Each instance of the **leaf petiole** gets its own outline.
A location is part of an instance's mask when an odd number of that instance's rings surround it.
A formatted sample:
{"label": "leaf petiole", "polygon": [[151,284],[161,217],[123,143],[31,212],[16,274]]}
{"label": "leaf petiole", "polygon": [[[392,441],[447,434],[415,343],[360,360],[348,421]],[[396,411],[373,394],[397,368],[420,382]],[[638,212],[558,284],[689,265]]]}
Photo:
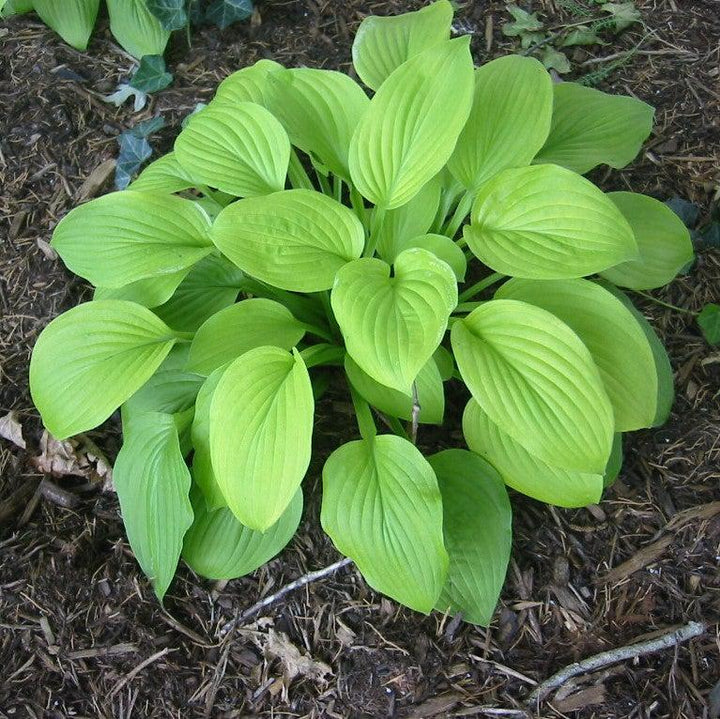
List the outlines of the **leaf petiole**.
{"label": "leaf petiole", "polygon": [[288,170],[288,174],[292,187],[296,189],[306,189],[313,190],[314,187],[294,148],[291,151],[290,160]]}
{"label": "leaf petiole", "polygon": [[461,198],[452,217],[441,233],[452,239],[457,233],[460,227],[470,212],[474,198],[472,191],[467,190]]}
{"label": "leaf petiole", "polygon": [[505,278],[507,275],[495,272],[486,277],[474,284],[466,290],[459,294],[458,298],[461,303],[472,298],[487,288],[495,284]]}
{"label": "leaf petiole", "polygon": [[363,439],[370,441],[377,435],[377,431],[376,427],[369,404],[356,392],[352,386],[348,383],[356,416],[359,431]]}

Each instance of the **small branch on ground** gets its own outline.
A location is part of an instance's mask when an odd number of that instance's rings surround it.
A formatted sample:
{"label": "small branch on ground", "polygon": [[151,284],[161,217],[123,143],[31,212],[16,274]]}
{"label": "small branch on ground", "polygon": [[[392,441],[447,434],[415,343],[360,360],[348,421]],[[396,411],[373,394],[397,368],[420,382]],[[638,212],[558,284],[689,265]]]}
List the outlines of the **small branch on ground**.
{"label": "small branch on ground", "polygon": [[244,624],[251,618],[269,606],[280,600],[289,593],[310,583],[328,576],[353,562],[350,558],[344,558],[322,569],[310,572],[289,583],[273,594],[264,598],[245,611],[240,615],[221,627],[217,635],[221,638],[236,627]]}
{"label": "small branch on ground", "polygon": [[703,634],[707,628],[705,624],[693,621],[677,629],[652,639],[634,644],[606,651],[567,666],[536,687],[527,699],[526,705],[530,708],[537,707],[544,698],[551,692],[561,686],[569,679],[578,675],[591,672],[622,661],[635,658],[677,645]]}

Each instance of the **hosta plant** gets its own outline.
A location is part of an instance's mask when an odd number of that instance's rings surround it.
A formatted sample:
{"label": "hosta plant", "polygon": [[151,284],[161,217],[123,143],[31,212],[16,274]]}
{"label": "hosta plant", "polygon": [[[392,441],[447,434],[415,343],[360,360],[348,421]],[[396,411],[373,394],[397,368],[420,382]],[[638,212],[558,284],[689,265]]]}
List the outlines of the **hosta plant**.
{"label": "hosta plant", "polygon": [[[48,429],[59,438],[90,430],[121,408],[124,440],[113,475],[131,548],[162,598],[181,558],[203,577],[230,579],[252,571],[282,550],[298,526],[302,508],[301,484],[310,464],[316,399],[333,382],[354,406],[358,426],[323,464],[321,524],[340,552],[352,559],[371,587],[416,610],[460,613],[471,623],[489,622],[506,573],[511,541],[511,509],[505,486],[560,507],[577,507],[597,502],[620,468],[621,433],[664,422],[672,401],[672,375],[667,356],[652,329],[618,287],[647,290],[668,283],[693,255],[687,231],[671,210],[652,198],[624,191],[604,193],[581,175],[602,164],[620,168],[630,162],[651,130],[653,109],[635,98],[610,96],[569,82],[555,86],[538,60],[511,55],[474,68],[468,37],[450,38],[452,4],[442,0],[412,14],[363,21],[353,47],[354,70],[373,96],[344,73],[306,68],[288,69],[265,59],[226,78],[209,105],[190,119],[170,153],[150,165],[128,189],[96,199],[71,211],[54,230],[53,245],[67,266],[96,286],[94,299],[54,319],[37,340],[30,368],[32,394]],[[462,407],[445,408],[445,387],[450,381],[468,388],[462,424],[467,446],[424,456],[415,441],[424,424],[441,424],[447,411],[459,418]]]}
{"label": "hosta plant", "polygon": [[[138,59],[147,56],[153,57],[163,54],[172,31],[184,29],[189,31],[190,22],[211,22],[223,29],[233,22],[251,17],[253,9],[252,0],[106,0],[111,32],[119,44],[130,54]],[[101,6],[100,0],[0,0],[0,18],[35,11],[42,21],[60,35],[65,42],[79,50],[86,50]]]}

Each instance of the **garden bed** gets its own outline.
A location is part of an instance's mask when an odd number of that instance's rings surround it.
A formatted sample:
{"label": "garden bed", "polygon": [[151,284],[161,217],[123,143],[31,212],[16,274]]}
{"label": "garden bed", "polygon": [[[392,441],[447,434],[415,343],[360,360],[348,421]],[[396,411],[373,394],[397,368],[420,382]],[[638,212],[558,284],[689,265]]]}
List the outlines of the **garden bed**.
{"label": "garden bed", "polygon": [[[17,717],[343,717],[520,716],[532,687],[571,662],[695,621],[708,623],[707,633],[684,644],[581,676],[542,705],[541,716],[616,717],[716,717],[720,701],[709,696],[720,674],[717,622],[720,610],[720,350],[706,345],[692,317],[637,296],[638,304],[665,340],[675,372],[677,400],[668,425],[627,437],[625,470],[599,507],[572,511],[549,508],[515,494],[515,554],[494,623],[488,631],[435,614],[424,618],[372,592],[351,566],[286,596],[245,625],[221,637],[218,630],[258,599],[306,573],[340,559],[319,527],[319,470],[330,449],[356,432],[344,396],[332,396],[318,407],[318,458],[305,481],[306,509],[298,535],[281,555],[250,577],[215,585],[181,568],[161,609],[127,546],[114,494],[102,491],[102,466],[74,467],[74,476],[52,476],[43,471],[41,426],[27,391],[27,366],[34,339],[51,318],[89,296],[89,288],[65,270],[48,245],[53,227],[78,201],[109,191],[117,133],[159,113],[168,121],[155,143],[158,152],[169,149],[185,115],[212,95],[217,82],[232,71],[266,57],[288,65],[348,69],[353,32],[366,13],[389,14],[419,7],[422,2],[300,0],[262,3],[251,24],[196,33],[190,50],[177,37],[167,59],[176,81],[138,115],[102,101],[129,72],[131,62],[113,42],[103,20],[85,55],[68,47],[32,16],[7,21],[0,29],[0,206],[4,219],[0,258],[0,418],[13,409],[23,429],[27,450],[0,439],[0,716]],[[655,132],[639,157],[628,170],[596,172],[592,178],[606,190],[632,189],[662,199],[678,196],[695,203],[707,217],[720,192],[720,18],[715,0],[638,2],[645,22],[592,55],[578,50],[572,78],[605,66],[600,58],[637,49],[598,86],[607,91],[634,95],[657,107]],[[655,296],[662,301],[694,311],[720,299],[720,251],[707,247],[689,273]],[[478,63],[514,49],[499,27],[508,19],[504,3],[469,2],[458,14],[458,27],[473,34],[473,54]],[[421,442],[431,451],[456,438],[462,405],[450,406],[448,434],[421,432]],[[89,438],[111,460],[119,447],[119,424],[112,421]],[[567,18],[548,0],[533,4],[557,25]],[[81,460],[97,450],[78,446]]]}

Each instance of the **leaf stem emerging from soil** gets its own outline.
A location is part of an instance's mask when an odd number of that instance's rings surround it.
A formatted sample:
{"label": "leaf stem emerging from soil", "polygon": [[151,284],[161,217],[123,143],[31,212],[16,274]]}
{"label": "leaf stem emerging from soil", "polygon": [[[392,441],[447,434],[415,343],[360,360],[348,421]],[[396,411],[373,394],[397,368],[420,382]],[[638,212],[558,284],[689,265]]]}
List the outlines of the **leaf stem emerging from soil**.
{"label": "leaf stem emerging from soil", "polygon": [[605,667],[628,659],[632,659],[680,644],[703,634],[707,628],[703,623],[692,621],[677,629],[652,639],[599,653],[582,661],[573,663],[564,668],[536,687],[528,698],[526,704],[528,708],[536,708],[545,697],[555,689],[561,686],[571,678],[584,673],[592,672]]}

